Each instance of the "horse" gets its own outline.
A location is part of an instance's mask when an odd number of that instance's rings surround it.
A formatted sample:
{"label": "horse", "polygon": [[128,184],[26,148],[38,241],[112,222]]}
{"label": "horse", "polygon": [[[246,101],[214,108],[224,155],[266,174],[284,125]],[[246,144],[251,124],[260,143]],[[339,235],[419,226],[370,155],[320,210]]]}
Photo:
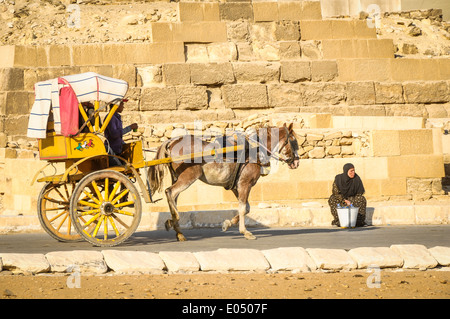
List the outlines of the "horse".
{"label": "horse", "polygon": [[188,154],[193,150],[203,152],[207,150],[223,148],[224,144],[245,146],[241,152],[237,151],[225,154],[218,161],[216,156],[205,156],[188,160],[176,161],[166,164],[162,164],[148,167],[148,175],[151,193],[161,191],[164,177],[164,172],[168,167],[172,178],[172,185],[164,190],[172,218],[165,222],[165,230],[175,229],[177,241],[186,241],[180,229],[179,222],[179,212],[177,208],[177,197],[198,179],[207,184],[224,187],[232,190],[238,201],[238,214],[230,220],[223,221],[222,229],[226,231],[229,227],[239,222],[239,231],[247,240],[257,239],[245,226],[245,215],[249,213],[250,207],[248,200],[251,189],[257,182],[264,166],[270,165],[270,158],[286,163],[291,170],[299,167],[298,145],[292,122],[287,128],[286,123],[281,127],[260,128],[252,135],[244,138],[226,136],[217,143],[212,143],[193,135],[185,135],[167,140],[158,148],[155,159],[161,159],[171,156],[173,159]]}

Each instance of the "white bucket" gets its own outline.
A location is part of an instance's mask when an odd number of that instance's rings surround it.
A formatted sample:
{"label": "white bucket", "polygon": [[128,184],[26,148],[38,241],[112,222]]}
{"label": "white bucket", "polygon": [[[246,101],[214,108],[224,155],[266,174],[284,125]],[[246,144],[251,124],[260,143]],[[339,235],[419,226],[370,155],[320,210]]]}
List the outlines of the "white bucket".
{"label": "white bucket", "polygon": [[356,226],[356,222],[359,209],[358,207],[345,207],[343,208],[337,208],[337,211],[341,228],[349,228],[349,227],[353,228]]}

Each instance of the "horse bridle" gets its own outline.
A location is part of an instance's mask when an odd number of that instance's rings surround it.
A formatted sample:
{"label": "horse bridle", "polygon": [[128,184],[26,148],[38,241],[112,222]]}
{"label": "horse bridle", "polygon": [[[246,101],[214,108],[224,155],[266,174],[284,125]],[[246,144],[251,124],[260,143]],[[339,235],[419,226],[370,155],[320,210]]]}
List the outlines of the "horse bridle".
{"label": "horse bridle", "polygon": [[[284,162],[289,165],[293,163],[295,160],[299,160],[299,156],[295,156],[295,151],[293,151],[297,148],[298,150],[298,143],[297,141],[293,141],[290,139],[291,135],[287,127],[285,125],[284,128],[286,132],[286,140],[278,152],[278,158]],[[286,159],[286,156],[281,153],[282,149],[287,145],[289,144],[291,151],[292,152],[294,156],[290,159]]]}

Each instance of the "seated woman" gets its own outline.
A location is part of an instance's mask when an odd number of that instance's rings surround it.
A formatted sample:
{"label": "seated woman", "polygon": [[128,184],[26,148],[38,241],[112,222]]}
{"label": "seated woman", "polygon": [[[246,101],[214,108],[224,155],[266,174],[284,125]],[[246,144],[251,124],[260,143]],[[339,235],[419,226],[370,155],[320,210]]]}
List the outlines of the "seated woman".
{"label": "seated woman", "polygon": [[334,219],[331,224],[340,227],[337,211],[337,206],[338,204],[343,207],[352,205],[359,208],[356,225],[358,227],[365,226],[366,205],[367,203],[366,199],[363,195],[365,191],[363,184],[359,176],[355,172],[354,164],[348,163],[344,165],[342,174],[336,175],[333,185],[332,195],[330,197],[328,201],[331,209],[331,213]]}

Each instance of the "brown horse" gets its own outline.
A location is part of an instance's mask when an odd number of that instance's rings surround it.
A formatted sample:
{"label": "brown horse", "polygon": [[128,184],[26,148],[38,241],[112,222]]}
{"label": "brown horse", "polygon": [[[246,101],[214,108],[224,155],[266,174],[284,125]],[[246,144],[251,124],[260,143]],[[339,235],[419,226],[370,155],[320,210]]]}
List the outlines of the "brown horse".
{"label": "brown horse", "polygon": [[[177,197],[198,179],[210,185],[221,186],[232,190],[239,202],[238,214],[231,221],[226,220],[222,227],[224,231],[230,226],[239,222],[239,231],[248,239],[257,239],[245,228],[244,217],[251,210],[248,201],[251,188],[255,185],[261,175],[261,167],[270,165],[270,157],[288,163],[289,169],[295,169],[299,166],[298,145],[296,136],[292,128],[293,124],[288,127],[284,124],[282,128],[261,128],[251,136],[226,136],[211,143],[192,135],[186,135],[168,140],[161,145],[157,152],[156,159],[161,159],[169,156],[173,158],[195,152],[202,152],[213,149],[219,150],[225,146],[236,145],[244,145],[243,150],[227,153],[222,156],[209,156],[180,161],[175,161],[167,165],[171,173],[172,183],[165,191],[172,218],[167,220],[165,224],[166,229],[175,228],[177,241],[186,241],[179,227],[179,213],[177,207]],[[152,194],[161,190],[166,164],[161,165],[151,166],[148,173]]]}

